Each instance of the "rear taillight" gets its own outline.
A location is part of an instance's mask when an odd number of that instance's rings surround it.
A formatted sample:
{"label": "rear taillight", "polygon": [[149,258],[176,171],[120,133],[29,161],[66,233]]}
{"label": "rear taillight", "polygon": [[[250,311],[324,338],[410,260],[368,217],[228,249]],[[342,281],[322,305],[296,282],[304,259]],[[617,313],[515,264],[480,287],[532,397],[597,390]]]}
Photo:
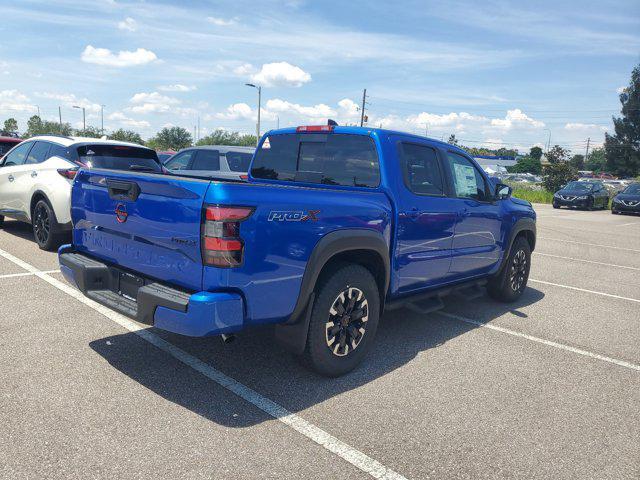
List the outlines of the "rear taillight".
{"label": "rear taillight", "polygon": [[57,172],[62,176],[70,180],[74,179],[78,171],[78,168],[74,168],[70,169],[57,169]]}
{"label": "rear taillight", "polygon": [[244,249],[244,243],[240,236],[240,223],[248,218],[255,210],[251,207],[205,206],[202,230],[202,255],[204,264],[219,267],[236,267],[242,265]]}
{"label": "rear taillight", "polygon": [[248,180],[248,174],[242,174],[238,177],[240,177],[240,179],[244,180]]}

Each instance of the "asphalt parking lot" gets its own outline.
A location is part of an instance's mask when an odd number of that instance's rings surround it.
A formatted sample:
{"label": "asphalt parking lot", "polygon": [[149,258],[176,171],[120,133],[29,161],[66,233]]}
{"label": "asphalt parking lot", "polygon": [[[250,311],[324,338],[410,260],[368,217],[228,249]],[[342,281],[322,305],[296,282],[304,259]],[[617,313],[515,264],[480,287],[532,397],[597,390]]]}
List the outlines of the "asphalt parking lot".
{"label": "asphalt parking lot", "polygon": [[92,303],[70,288],[59,274],[56,254],[39,251],[26,226],[8,220],[0,231],[0,428],[0,477],[5,478],[362,478],[640,478],[640,217],[610,215],[610,211],[568,211],[538,205],[538,240],[527,290],[519,302],[505,307],[485,297],[471,301],[449,298],[444,311],[424,316],[407,310],[386,313],[374,350],[363,367],[335,381],[316,376],[297,363],[263,331],[250,332],[228,346],[217,339],[190,339],[143,327]]}

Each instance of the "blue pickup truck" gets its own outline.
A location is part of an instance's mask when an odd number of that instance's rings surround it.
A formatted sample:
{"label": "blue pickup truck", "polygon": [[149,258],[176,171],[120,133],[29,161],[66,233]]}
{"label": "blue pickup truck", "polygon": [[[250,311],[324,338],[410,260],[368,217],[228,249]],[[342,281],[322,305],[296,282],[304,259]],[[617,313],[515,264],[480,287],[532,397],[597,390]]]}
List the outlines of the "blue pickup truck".
{"label": "blue pickup truck", "polygon": [[191,336],[223,335],[223,340],[252,325],[275,324],[275,336],[292,351],[304,357],[312,369],[326,376],[338,376],[356,368],[371,347],[382,311],[405,306],[427,312],[442,306],[441,297],[454,291],[473,298],[482,286],[496,300],[515,301],[525,289],[536,238],[536,214],[529,203],[512,197],[509,186],[494,183],[464,151],[452,145],[409,134],[379,129],[322,125],[274,130],[263,136],[253,158],[247,182],[154,173],[80,169],[72,186],[73,242],[59,249],[59,260],[64,276],[88,297],[138,321],[168,331]]}

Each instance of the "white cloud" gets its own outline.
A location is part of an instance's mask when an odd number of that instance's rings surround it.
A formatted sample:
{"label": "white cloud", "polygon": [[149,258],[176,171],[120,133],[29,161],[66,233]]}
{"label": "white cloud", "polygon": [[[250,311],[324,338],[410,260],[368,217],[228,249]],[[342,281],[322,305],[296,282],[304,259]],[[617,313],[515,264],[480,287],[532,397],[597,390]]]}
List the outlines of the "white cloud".
{"label": "white cloud", "polygon": [[209,16],[208,18],[207,16],[207,21],[212,24],[218,26],[229,26],[234,24],[237,23],[237,19],[234,18],[230,19],[225,19],[225,18]]}
{"label": "white cloud", "polygon": [[326,118],[336,116],[336,111],[326,104],[319,104],[312,106],[304,106],[279,99],[272,99],[267,101],[266,106],[266,111],[270,113],[291,113],[300,116],[307,117],[311,119]]}
{"label": "white cloud", "polygon": [[440,115],[422,112],[420,114],[413,116],[409,116],[407,119],[408,122],[417,126],[438,127],[446,127],[453,126],[457,128],[463,124],[461,123],[480,122],[486,122],[487,118],[482,116],[478,116],[463,112],[458,113],[454,112]]}
{"label": "white cloud", "polygon": [[106,66],[119,67],[127,67],[147,64],[157,60],[156,54],[151,51],[141,48],[134,51],[121,51],[116,54],[110,50],[105,48],[96,48],[89,44],[82,53],[81,58],[83,62]]}
{"label": "white cloud", "polygon": [[248,104],[244,103],[237,103],[229,106],[224,112],[215,114],[215,117],[221,119],[237,120],[240,119],[253,119],[257,116],[255,112]]}
{"label": "white cloud", "polygon": [[521,127],[526,126],[536,128],[541,128],[545,126],[544,122],[535,120],[527,115],[519,109],[515,109],[511,110],[508,110],[504,119],[491,119],[491,126],[501,128],[507,130],[511,129],[517,126]]}
{"label": "white cloud", "polygon": [[621,94],[625,92],[627,87],[625,86],[621,86],[616,89],[616,92],[619,94]]}
{"label": "white cloud", "polygon": [[129,110],[134,113],[142,114],[166,112],[173,106],[180,104],[179,100],[175,98],[163,95],[157,92],[140,92],[142,93],[137,93],[129,100],[134,106],[130,107]]}
{"label": "white cloud", "polygon": [[268,87],[283,86],[299,87],[311,81],[311,75],[299,68],[286,62],[277,62],[263,65],[260,71],[251,76],[251,80],[255,83]]}
{"label": "white cloud", "polygon": [[254,74],[256,71],[255,67],[249,63],[245,63],[243,64],[238,66],[233,69],[233,73],[236,75],[241,76],[248,76]]}
{"label": "white cloud", "polygon": [[608,127],[595,124],[587,124],[576,122],[570,122],[565,124],[564,129],[571,131],[583,131],[581,132],[592,130],[598,130],[604,132],[608,131]]}
{"label": "white cloud", "polygon": [[189,86],[181,84],[174,84],[170,85],[159,86],[157,90],[168,92],[184,92],[195,91],[197,88],[194,86]]}
{"label": "white cloud", "polygon": [[121,30],[133,32],[136,31],[137,27],[137,23],[133,18],[129,17],[128,17],[124,20],[119,22],[117,27]]}
{"label": "white cloud", "polygon": [[17,90],[14,89],[10,90],[4,90],[0,91],[0,112],[22,112],[37,113],[37,107],[29,103],[29,97]]}
{"label": "white cloud", "polygon": [[35,95],[40,98],[55,100],[68,107],[78,106],[84,108],[87,112],[94,113],[100,112],[101,108],[100,104],[93,102],[86,98],[78,98],[75,94],[69,93],[41,92],[36,92]]}
{"label": "white cloud", "polygon": [[137,120],[127,117],[124,113],[120,112],[114,112],[108,116],[108,119],[116,122],[120,125],[127,127],[136,129],[138,128],[142,129],[149,128],[151,126],[149,122],[145,120]]}

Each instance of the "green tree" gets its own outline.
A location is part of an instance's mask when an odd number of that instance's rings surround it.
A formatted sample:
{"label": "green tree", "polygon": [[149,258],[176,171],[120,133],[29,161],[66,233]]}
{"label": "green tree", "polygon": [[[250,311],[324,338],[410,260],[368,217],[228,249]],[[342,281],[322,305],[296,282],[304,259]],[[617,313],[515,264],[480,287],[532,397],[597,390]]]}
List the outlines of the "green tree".
{"label": "green tree", "polygon": [[144,142],[141,136],[136,132],[128,130],[125,130],[121,128],[112,132],[108,137],[109,139],[119,141],[134,143],[144,145]]}
{"label": "green tree", "polygon": [[507,168],[510,173],[529,173],[538,175],[542,173],[542,165],[540,159],[537,159],[530,156],[526,156],[519,158],[515,166]]}
{"label": "green tree", "polygon": [[29,138],[38,135],[44,135],[49,134],[70,136],[73,132],[72,128],[68,123],[64,123],[61,125],[57,122],[43,121],[39,116],[35,115],[30,117],[27,123],[27,130],[22,137]]}
{"label": "green tree", "polygon": [[100,138],[104,135],[103,134],[100,128],[92,126],[87,126],[84,130],[80,129],[75,130],[74,136],[75,135],[76,136],[92,138]]}
{"label": "green tree", "polygon": [[448,143],[452,145],[458,146],[458,141],[456,138],[455,134],[451,134],[447,142]]}
{"label": "green tree", "polygon": [[543,153],[543,149],[537,146],[533,146],[535,147],[531,147],[529,155],[530,157],[540,161]]}
{"label": "green tree", "polygon": [[586,170],[593,171],[597,173],[602,172],[606,170],[606,159],[605,152],[604,148],[594,148],[590,153],[585,165]]}
{"label": "green tree", "polygon": [[10,118],[6,120],[5,120],[2,132],[5,135],[16,135],[18,132],[18,123],[16,119],[14,118]]}
{"label": "green tree", "polygon": [[147,142],[147,146],[161,150],[172,150],[176,151],[193,145],[192,136],[186,128],[178,127],[165,127]]}
{"label": "green tree", "polygon": [[584,170],[585,163],[584,159],[584,155],[580,154],[574,154],[569,161],[569,164],[573,167],[578,170]]}
{"label": "green tree", "polygon": [[619,176],[630,177],[640,174],[640,64],[633,69],[629,84],[619,96],[622,107],[621,111],[622,117],[613,118],[615,133],[614,135],[605,134],[605,144],[606,170]]}
{"label": "green tree", "polygon": [[548,151],[546,155],[548,161],[553,164],[558,163],[566,162],[569,157],[569,152],[565,149],[558,145],[556,145]]}
{"label": "green tree", "polygon": [[552,163],[544,168],[543,185],[548,192],[555,192],[558,190],[568,182],[578,178],[578,173],[576,169],[567,162]]}

